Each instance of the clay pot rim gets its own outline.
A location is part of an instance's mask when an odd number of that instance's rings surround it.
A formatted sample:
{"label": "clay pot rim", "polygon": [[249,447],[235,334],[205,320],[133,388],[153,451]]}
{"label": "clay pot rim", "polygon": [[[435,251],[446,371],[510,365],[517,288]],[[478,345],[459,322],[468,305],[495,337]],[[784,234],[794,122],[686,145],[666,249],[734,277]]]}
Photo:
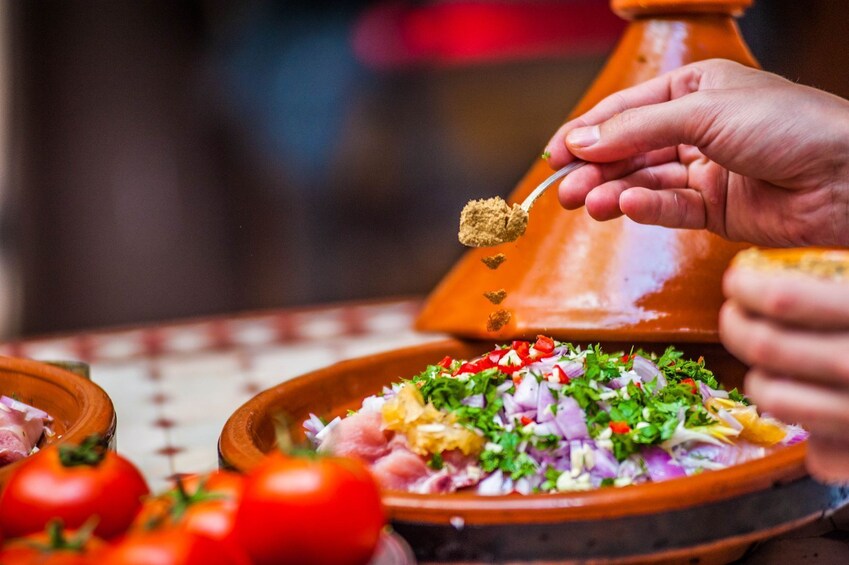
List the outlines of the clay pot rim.
{"label": "clay pot rim", "polygon": [[[640,515],[684,509],[695,504],[708,504],[805,478],[804,462],[806,442],[779,450],[758,460],[720,470],[665,482],[579,492],[529,495],[482,496],[471,493],[435,494],[430,495],[391,491],[384,491],[384,502],[391,519],[419,523],[444,523],[453,518],[462,518],[466,524],[499,524],[510,520],[503,514],[511,513],[524,523],[565,522],[617,516]],[[222,465],[244,471],[258,463],[264,455],[254,442],[253,432],[265,416],[270,403],[311,380],[323,381],[344,374],[347,366],[364,363],[377,365],[400,360],[415,354],[433,353],[434,358],[454,351],[478,347],[481,343],[451,338],[444,340],[390,351],[340,362],[286,381],[259,393],[235,411],[226,422],[219,439],[219,457]]]}
{"label": "clay pot rim", "polygon": [[[103,434],[106,440],[111,441],[116,429],[116,416],[111,399],[102,388],[90,380],[69,371],[44,363],[28,359],[0,356],[0,376],[4,373],[14,373],[32,379],[48,383],[50,388],[63,390],[76,399],[76,410],[70,419],[65,413],[50,413],[55,420],[68,419],[70,423],[63,433],[46,441],[47,447],[65,443],[77,443],[93,433]],[[19,464],[24,463],[25,459],[0,467],[0,486]],[[16,393],[24,397],[29,396],[27,390],[22,386],[22,390],[2,391],[9,395]]]}

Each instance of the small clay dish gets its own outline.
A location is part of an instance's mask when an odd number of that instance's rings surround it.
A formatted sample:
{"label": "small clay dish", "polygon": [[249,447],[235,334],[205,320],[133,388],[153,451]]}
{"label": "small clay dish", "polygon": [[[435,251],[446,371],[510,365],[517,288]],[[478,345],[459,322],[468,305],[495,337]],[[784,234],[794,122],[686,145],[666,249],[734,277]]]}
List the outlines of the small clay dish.
{"label": "small clay dish", "polygon": [[[47,412],[54,420],[50,426],[54,433],[53,437],[44,436],[38,446],[42,448],[48,445],[70,442],[77,443],[91,434],[100,434],[112,444],[115,435],[116,418],[112,402],[108,396],[99,386],[82,376],[52,365],[30,360],[0,356],[0,393],[9,396],[13,396],[23,402]],[[21,461],[0,467],[0,489],[4,485]]]}
{"label": "small clay dish", "polygon": [[[525,562],[529,561],[631,563],[643,562],[724,563],[741,557],[754,543],[810,522],[849,501],[849,489],[819,484],[807,475],[803,465],[806,446],[803,442],[750,463],[665,482],[574,493],[485,497],[469,493],[424,495],[393,491],[384,492],[384,502],[395,531],[405,537],[421,561]],[[305,375],[262,392],[238,409],[225,424],[218,444],[221,466],[246,471],[258,463],[266,452],[275,448],[272,415],[284,413],[290,417],[292,437],[304,439],[301,424],[311,412],[328,419],[359,407],[362,399],[401,377],[408,378],[447,355],[463,359],[489,350],[493,344],[452,339],[343,362]],[[679,344],[674,344],[693,358],[701,355],[727,387],[740,386],[746,369],[717,344]],[[602,343],[608,351],[627,350],[630,344]],[[641,344],[647,349],[662,352],[668,344]]]}

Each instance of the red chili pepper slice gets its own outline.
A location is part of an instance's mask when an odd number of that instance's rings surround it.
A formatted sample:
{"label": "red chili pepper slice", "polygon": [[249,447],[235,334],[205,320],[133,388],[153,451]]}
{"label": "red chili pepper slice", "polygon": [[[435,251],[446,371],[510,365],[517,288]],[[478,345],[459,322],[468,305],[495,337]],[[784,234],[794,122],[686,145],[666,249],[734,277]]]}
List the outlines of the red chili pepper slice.
{"label": "red chili pepper slice", "polygon": [[488,356],[487,356],[472,362],[465,362],[458,368],[455,374],[470,373],[474,374],[496,366],[496,363],[491,360]]}
{"label": "red chili pepper slice", "polygon": [[512,341],[512,348],[518,355],[522,361],[527,362],[530,358],[529,350],[530,348],[530,343],[525,341]]}
{"label": "red chili pepper slice", "polygon": [[522,426],[526,426],[532,423],[533,423],[533,419],[527,416],[521,416],[520,421]]}
{"label": "red chili pepper slice", "polygon": [[608,424],[613,433],[619,434],[623,434],[627,433],[631,431],[631,429],[627,422],[619,421],[612,421]]}
{"label": "red chili pepper slice", "polygon": [[541,335],[538,335],[536,341],[533,346],[535,350],[539,352],[545,356],[549,355],[553,353],[555,347],[555,343],[553,339],[549,337]]}
{"label": "red chili pepper slice", "polygon": [[453,363],[453,359],[449,356],[445,356],[441,361],[437,363],[437,366],[439,366],[443,368],[450,368],[451,364]]}
{"label": "red chili pepper slice", "polygon": [[555,376],[560,384],[569,384],[571,380],[569,377],[561,367],[557,365],[555,365],[552,372]]}
{"label": "red chili pepper slice", "polygon": [[504,349],[497,349],[489,353],[487,356],[488,359],[496,365],[509,351],[509,349]]}
{"label": "red chili pepper slice", "polygon": [[694,394],[698,392],[698,387],[695,382],[693,378],[688,377],[681,380],[681,384],[685,384],[690,386],[691,390]]}

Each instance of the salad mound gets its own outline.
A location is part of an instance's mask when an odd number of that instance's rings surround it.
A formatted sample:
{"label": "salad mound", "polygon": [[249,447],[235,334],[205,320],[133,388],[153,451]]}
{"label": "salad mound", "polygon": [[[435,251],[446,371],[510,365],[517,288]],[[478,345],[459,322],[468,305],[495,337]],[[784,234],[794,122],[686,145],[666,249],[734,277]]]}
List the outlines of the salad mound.
{"label": "salad mound", "polygon": [[314,414],[303,425],[316,450],[365,459],[384,488],[426,493],[474,489],[484,495],[562,492],[661,481],[722,468],[764,456],[770,451],[806,439],[806,431],[761,414],[737,389],[725,391],[701,358],[692,361],[670,346],[661,356],[638,349],[628,352],[606,353],[597,345],[584,348],[539,335],[535,342],[515,341],[468,361],[446,357],[410,379],[402,380],[363,400],[361,408],[326,424]]}

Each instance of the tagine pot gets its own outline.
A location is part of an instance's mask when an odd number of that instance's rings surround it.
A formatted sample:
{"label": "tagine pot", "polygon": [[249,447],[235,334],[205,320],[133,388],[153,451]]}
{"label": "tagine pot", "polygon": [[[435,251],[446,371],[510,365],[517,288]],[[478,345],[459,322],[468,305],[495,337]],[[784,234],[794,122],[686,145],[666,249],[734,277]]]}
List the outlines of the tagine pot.
{"label": "tagine pot", "polygon": [[[849,488],[819,484],[806,474],[804,464],[806,441],[741,465],[657,483],[552,494],[480,496],[472,492],[445,494],[420,494],[385,490],[382,500],[393,529],[406,540],[422,563],[538,563],[675,564],[680,563],[721,564],[740,558],[757,543],[822,518],[849,501]],[[275,417],[287,414],[291,437],[298,443],[306,441],[302,424],[312,412],[328,421],[360,407],[363,399],[402,377],[409,377],[448,355],[457,359],[469,358],[489,350],[491,346],[479,341],[449,339],[341,362],[282,383],[260,393],[240,407],[225,423],[218,443],[221,467],[247,473],[275,447]],[[701,355],[728,387],[740,386],[745,369],[718,344],[675,343],[690,358]],[[626,350],[628,343],[604,343],[606,351]],[[666,346],[657,343],[646,347],[660,354]]]}
{"label": "tagine pot", "polygon": [[[568,212],[559,205],[555,190],[550,190],[534,204],[526,234],[513,243],[467,251],[429,296],[417,321],[417,329],[487,340],[528,337],[541,333],[573,341],[596,340],[718,342],[717,317],[722,300],[720,279],[730,260],[745,244],[731,243],[705,231],[672,229],[637,224],[625,217],[606,222],[593,221],[583,209]],[[608,95],[691,62],[712,58],[724,58],[757,67],[739,32],[735,19],[752,2],[743,0],[613,0],[612,9],[631,21],[609,60],[569,117],[579,116]],[[507,200],[520,203],[553,170],[541,159],[534,163]],[[511,321],[497,332],[487,331],[487,317],[500,307],[511,313]],[[489,303],[483,293],[504,288],[507,298],[497,307]],[[507,260],[493,271],[482,263],[482,259],[502,252]]]}

